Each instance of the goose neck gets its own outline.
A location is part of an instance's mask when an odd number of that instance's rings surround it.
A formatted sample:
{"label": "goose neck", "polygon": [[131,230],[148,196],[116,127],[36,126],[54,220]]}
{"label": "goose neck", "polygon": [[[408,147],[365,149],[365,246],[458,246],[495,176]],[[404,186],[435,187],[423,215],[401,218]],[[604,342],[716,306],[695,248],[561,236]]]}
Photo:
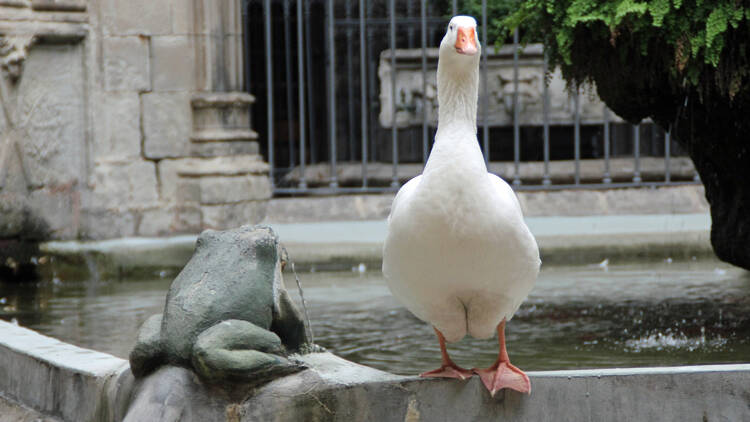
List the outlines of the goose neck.
{"label": "goose neck", "polygon": [[[442,66],[439,60],[437,77],[438,89],[438,131],[447,127],[467,127],[472,128],[473,133],[476,133],[476,124],[478,93],[478,68],[468,72],[464,69],[456,69],[456,66]],[[472,66],[472,64],[462,64],[462,66]]]}

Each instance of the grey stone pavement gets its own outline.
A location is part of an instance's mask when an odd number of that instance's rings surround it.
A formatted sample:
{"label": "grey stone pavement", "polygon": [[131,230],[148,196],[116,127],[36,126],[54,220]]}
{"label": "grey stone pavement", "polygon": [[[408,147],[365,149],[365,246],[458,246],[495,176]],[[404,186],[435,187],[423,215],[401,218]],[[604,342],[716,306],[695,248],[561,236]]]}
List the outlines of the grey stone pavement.
{"label": "grey stone pavement", "polygon": [[[527,217],[527,222],[540,247],[543,263],[550,265],[559,264],[588,264],[600,262],[606,259],[630,260],[635,259],[689,259],[693,257],[705,257],[713,255],[710,244],[710,215],[702,213],[696,214],[617,215],[576,217]],[[271,224],[287,247],[292,261],[302,268],[312,267],[322,269],[346,269],[363,262],[366,266],[379,265],[387,227],[385,219],[357,221]]]}
{"label": "grey stone pavement", "polygon": [[[650,260],[708,258],[714,256],[710,243],[710,215],[701,185],[683,185],[649,189],[569,190],[543,192],[517,192],[526,219],[539,244],[544,265],[569,265],[598,263],[608,258],[612,263],[630,260],[646,261]],[[362,264],[372,269],[380,266],[387,217],[394,194],[377,195],[349,195],[275,198],[270,201],[264,222],[276,230],[298,270],[349,270]],[[55,241],[41,245],[41,253],[59,257],[58,262],[67,262],[72,272],[95,269],[100,277],[107,274],[128,276],[159,273],[164,270],[179,270],[191,257],[197,233],[182,236],[123,238],[93,242]]]}
{"label": "grey stone pavement", "polygon": [[[596,235],[618,235],[639,233],[668,235],[681,232],[706,231],[710,230],[711,219],[709,214],[664,214],[662,215],[620,215],[573,217],[550,216],[546,217],[527,217],[526,221],[533,234],[538,238],[565,236]],[[386,233],[386,220],[365,220],[363,221],[349,221],[290,223],[267,223],[274,228],[282,241],[297,244],[365,243],[383,243]]]}
{"label": "grey stone pavement", "polygon": [[[705,213],[673,214],[527,217],[527,222],[539,244],[544,265],[594,264],[608,258],[612,261],[681,259],[704,258],[714,256],[710,244],[710,216]],[[369,268],[378,268],[382,258],[382,246],[386,232],[386,220],[374,220],[285,223],[265,223],[275,228],[297,270],[348,270],[361,264]],[[162,238],[126,238],[89,242],[68,241],[44,243],[40,252],[66,259],[75,265],[77,257],[83,256],[94,260],[99,274],[133,275],[140,271],[151,274],[161,269],[180,269],[192,255],[196,234]]]}

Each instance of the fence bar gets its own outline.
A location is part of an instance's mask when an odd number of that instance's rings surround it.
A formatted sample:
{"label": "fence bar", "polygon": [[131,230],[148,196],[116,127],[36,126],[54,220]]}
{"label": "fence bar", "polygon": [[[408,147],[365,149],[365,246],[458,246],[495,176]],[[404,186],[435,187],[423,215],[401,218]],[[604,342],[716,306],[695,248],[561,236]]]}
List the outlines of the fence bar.
{"label": "fence bar", "polygon": [[315,117],[319,110],[314,101],[316,94],[314,88],[312,54],[312,48],[311,19],[311,1],[304,1],[305,7],[305,19],[308,24],[305,26],[306,36],[305,34],[306,46],[306,62],[308,79],[312,82],[307,84],[308,90],[308,94],[307,98],[309,107],[310,116],[309,120],[310,130],[309,134],[310,142],[310,159],[312,163],[318,162],[318,143],[316,138],[317,134],[318,119]]}
{"label": "fence bar", "polygon": [[[346,84],[347,90],[348,145],[348,152],[349,161],[355,161],[355,133],[354,118],[355,114],[354,99],[354,83],[350,82]],[[346,63],[348,75],[353,75],[353,43],[352,39],[353,35],[353,27],[348,24],[346,28],[347,50]],[[345,6],[345,10],[347,21],[351,18],[352,14],[351,7],[351,0],[346,0]]]}
{"label": "fence bar", "polygon": [[249,0],[242,0],[241,5],[244,47],[243,50],[243,57],[244,63],[243,67],[244,73],[244,91],[249,93],[251,88],[250,60],[249,47],[250,43],[249,36],[249,14],[248,10],[249,6]]}
{"label": "fence bar", "polygon": [[545,186],[549,186],[551,184],[549,167],[550,161],[550,142],[549,119],[549,96],[547,80],[548,66],[549,68],[548,57],[546,51],[544,52],[543,71],[543,147],[544,171],[542,184]]}
{"label": "fence bar", "polygon": [[610,172],[610,137],[611,139],[610,130],[610,115],[609,110],[606,105],[603,108],[603,121],[604,139],[603,141],[604,145],[604,156],[605,164],[603,179],[603,183],[606,184],[612,183]]}
{"label": "fence bar", "polygon": [[[408,25],[408,32],[407,36],[408,46],[409,49],[413,48],[414,44],[414,25]],[[409,18],[413,16],[414,12],[414,5],[413,0],[407,0],[407,5],[406,16]]]}
{"label": "fence bar", "polygon": [[367,57],[365,45],[366,24],[365,19],[365,0],[359,0],[359,20],[360,32],[359,36],[360,46],[360,89],[361,101],[360,105],[361,109],[361,144],[362,176],[362,187],[367,189],[368,185],[367,169],[368,153],[368,131],[367,82]]}
{"label": "fence bar", "polygon": [[302,0],[297,0],[297,5],[296,9],[297,17],[297,34],[298,74],[299,128],[299,135],[300,179],[298,186],[301,190],[307,188],[305,169],[306,159],[305,143],[306,135],[305,88],[304,62],[303,37],[303,27]]}
{"label": "fence bar", "polygon": [[519,80],[519,53],[518,49],[519,39],[518,29],[516,28],[513,34],[513,100],[513,125],[514,147],[514,168],[513,185],[518,186],[521,184],[520,175],[520,135],[518,94]]}
{"label": "fence bar", "polygon": [[390,0],[389,4],[390,20],[390,42],[391,64],[391,96],[392,126],[391,130],[392,142],[392,175],[391,188],[399,188],[398,171],[398,138],[396,116],[396,43],[395,38],[396,34],[395,29],[395,0]]}
{"label": "fence bar", "polygon": [[[371,58],[376,58],[380,52],[375,52],[375,30],[372,28],[376,25],[369,24],[374,19],[375,9],[374,1],[366,1],[366,16],[368,24],[367,31],[367,55]],[[378,78],[378,64],[375,60],[371,60],[368,64],[368,93],[379,93]],[[374,140],[368,146],[368,154],[375,160],[379,155],[376,149],[378,142],[375,141],[377,134],[377,124],[369,125],[369,138]],[[368,114],[373,107],[375,101],[369,102]]]}
{"label": "fence bar", "polygon": [[457,0],[452,0],[452,14],[454,17],[457,13]]}
{"label": "fence bar", "polygon": [[263,5],[266,55],[265,53],[266,64],[267,106],[267,134],[268,156],[269,170],[271,189],[275,188],[274,163],[274,146],[273,142],[274,122],[274,115],[273,110],[274,106],[273,97],[273,74],[271,40],[271,4],[270,0],[264,0]]}
{"label": "fence bar", "polygon": [[329,153],[330,165],[330,181],[329,185],[332,189],[338,187],[336,168],[337,153],[336,144],[336,115],[335,62],[334,11],[333,4],[333,0],[328,0],[327,4],[328,30],[328,41],[329,59],[328,63],[329,79],[328,93],[329,101],[329,139],[330,149]]}
{"label": "fence bar", "polygon": [[485,162],[487,165],[490,161],[490,142],[489,138],[488,105],[489,94],[488,85],[488,68],[487,59],[489,52],[489,48],[487,33],[487,0],[482,0],[482,42],[484,50],[482,56],[482,81],[483,85],[482,98],[482,111],[483,133],[483,145]]}
{"label": "fence bar", "polygon": [[665,183],[671,183],[671,170],[670,166],[671,152],[671,127],[670,130],[666,131],[664,140],[665,142],[664,148],[665,166]]}
{"label": "fence bar", "polygon": [[575,186],[580,184],[580,158],[581,160],[580,151],[580,90],[578,85],[576,84],[575,88],[574,101],[574,159],[575,165],[574,182]]}
{"label": "fence bar", "polygon": [[427,103],[426,99],[427,85],[427,64],[426,51],[427,39],[426,16],[426,0],[421,0],[420,8],[421,26],[421,60],[422,82],[422,152],[423,150],[422,156],[423,164],[426,164],[428,156],[428,134],[427,111]]}
{"label": "fence bar", "polygon": [[641,183],[642,181],[640,173],[640,123],[633,126],[634,136],[634,166],[633,183]]}
{"label": "fence bar", "polygon": [[289,167],[293,168],[295,162],[294,143],[292,137],[294,130],[294,109],[293,104],[294,102],[292,89],[291,50],[290,11],[290,4],[289,0],[284,0],[283,4],[284,26],[285,64],[285,70],[287,117],[287,137],[289,152]]}

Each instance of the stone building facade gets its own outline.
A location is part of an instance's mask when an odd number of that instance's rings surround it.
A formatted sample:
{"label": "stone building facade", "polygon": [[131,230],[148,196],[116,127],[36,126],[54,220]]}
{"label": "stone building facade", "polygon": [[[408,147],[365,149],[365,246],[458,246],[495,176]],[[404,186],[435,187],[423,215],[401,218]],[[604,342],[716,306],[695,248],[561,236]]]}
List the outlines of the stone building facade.
{"label": "stone building facade", "polygon": [[249,113],[255,98],[244,90],[242,14],[240,0],[0,0],[0,238],[98,239],[129,236],[154,236],[234,226],[261,221],[270,192],[267,164],[262,161]]}

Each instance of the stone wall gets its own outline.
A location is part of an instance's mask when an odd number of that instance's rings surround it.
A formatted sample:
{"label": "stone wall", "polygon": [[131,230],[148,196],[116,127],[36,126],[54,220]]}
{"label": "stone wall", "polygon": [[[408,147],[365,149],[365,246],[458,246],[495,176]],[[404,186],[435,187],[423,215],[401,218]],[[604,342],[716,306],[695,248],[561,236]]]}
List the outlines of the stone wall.
{"label": "stone wall", "polygon": [[0,0],[0,213],[0,240],[9,238],[96,239],[129,236],[153,236],[254,223],[263,219],[270,190],[267,165],[262,161],[249,113],[255,97],[244,92],[242,15],[239,0]]}

